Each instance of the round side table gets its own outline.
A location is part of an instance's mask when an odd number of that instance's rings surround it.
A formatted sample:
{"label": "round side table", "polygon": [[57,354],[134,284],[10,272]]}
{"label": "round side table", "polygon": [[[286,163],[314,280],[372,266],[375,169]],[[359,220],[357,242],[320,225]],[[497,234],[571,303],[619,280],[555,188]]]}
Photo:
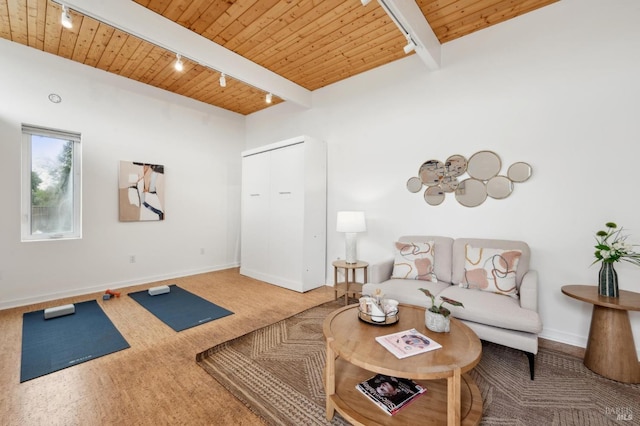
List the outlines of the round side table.
{"label": "round side table", "polygon": [[621,290],[618,298],[602,296],[599,295],[597,286],[582,285],[568,285],[561,288],[562,293],[573,298],[593,305],[593,310],[588,340],[584,360],[584,365],[595,373],[610,379],[626,383],[640,383],[640,365],[636,352],[628,311],[640,311],[640,293]]}
{"label": "round side table", "polygon": [[[334,269],[334,300],[337,300],[338,296],[338,288],[344,288],[345,307],[348,303],[348,296],[350,292],[354,294],[361,293],[363,284],[367,282],[368,278],[368,263],[363,261],[356,261],[356,263],[348,263],[344,260],[337,260],[332,262]],[[358,269],[362,269],[364,274],[362,283],[356,281],[356,272]],[[346,281],[338,283],[338,270],[343,268],[345,280]]]}

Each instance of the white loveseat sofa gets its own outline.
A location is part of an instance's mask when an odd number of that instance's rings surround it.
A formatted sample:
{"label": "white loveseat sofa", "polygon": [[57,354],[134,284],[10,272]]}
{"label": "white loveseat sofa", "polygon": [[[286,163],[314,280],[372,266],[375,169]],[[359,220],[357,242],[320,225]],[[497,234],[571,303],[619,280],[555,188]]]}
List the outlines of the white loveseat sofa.
{"label": "white loveseat sofa", "polygon": [[[427,307],[431,306],[431,299],[418,289],[427,287],[436,297],[436,303],[443,296],[462,302],[465,308],[446,305],[454,317],[462,321],[474,331],[480,339],[524,351],[528,357],[531,379],[534,379],[534,356],[538,350],[538,334],[542,329],[542,324],[538,311],[538,293],[537,272],[529,269],[530,255],[529,245],[521,241],[464,238],[456,239],[438,236],[404,236],[398,239],[396,257],[370,266],[369,281],[363,287],[363,295],[373,295],[379,288],[386,298],[396,299],[401,303]],[[500,278],[487,284],[485,271],[491,281],[496,275]],[[504,286],[509,277],[514,288]],[[516,267],[511,270],[505,264],[510,263]],[[498,291],[492,286],[498,282]],[[432,253],[424,253],[430,249]],[[507,257],[515,255],[515,259]]]}

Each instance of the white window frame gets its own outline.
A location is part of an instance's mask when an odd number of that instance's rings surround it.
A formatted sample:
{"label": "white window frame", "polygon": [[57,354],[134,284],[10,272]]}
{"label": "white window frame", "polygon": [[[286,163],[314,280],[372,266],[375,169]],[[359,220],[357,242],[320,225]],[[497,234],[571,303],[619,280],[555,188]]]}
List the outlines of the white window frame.
{"label": "white window frame", "polygon": [[[81,177],[82,173],[81,164],[81,133],[54,129],[27,124],[22,124],[22,170],[21,191],[22,195],[21,210],[21,238],[22,242],[33,241],[45,241],[65,239],[82,239],[81,194]],[[69,232],[46,233],[32,234],[32,200],[31,196],[32,148],[32,135],[49,137],[66,140],[73,142],[72,149],[72,170],[73,188],[72,195],[73,203],[72,212],[73,216],[72,223],[72,228]]]}

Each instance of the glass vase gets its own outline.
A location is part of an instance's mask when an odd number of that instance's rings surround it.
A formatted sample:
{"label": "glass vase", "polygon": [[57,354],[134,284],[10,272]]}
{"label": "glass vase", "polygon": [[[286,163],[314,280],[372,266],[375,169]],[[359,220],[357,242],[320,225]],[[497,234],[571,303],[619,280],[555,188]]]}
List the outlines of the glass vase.
{"label": "glass vase", "polygon": [[612,262],[602,262],[602,264],[599,273],[599,295],[609,297],[619,297],[618,282],[618,278]]}

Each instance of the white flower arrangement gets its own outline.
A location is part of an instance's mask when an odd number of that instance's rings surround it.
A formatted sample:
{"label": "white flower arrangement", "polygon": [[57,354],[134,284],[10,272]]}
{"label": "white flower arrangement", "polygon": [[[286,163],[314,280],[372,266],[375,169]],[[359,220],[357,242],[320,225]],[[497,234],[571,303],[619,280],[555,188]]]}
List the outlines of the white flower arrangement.
{"label": "white flower arrangement", "polygon": [[596,258],[593,263],[594,264],[601,261],[605,263],[611,263],[621,261],[626,261],[640,267],[640,254],[633,250],[634,245],[626,242],[627,236],[622,234],[623,227],[618,229],[617,225],[611,221],[605,224],[607,231],[601,230],[595,234],[597,243],[595,246],[596,250],[594,254]]}

